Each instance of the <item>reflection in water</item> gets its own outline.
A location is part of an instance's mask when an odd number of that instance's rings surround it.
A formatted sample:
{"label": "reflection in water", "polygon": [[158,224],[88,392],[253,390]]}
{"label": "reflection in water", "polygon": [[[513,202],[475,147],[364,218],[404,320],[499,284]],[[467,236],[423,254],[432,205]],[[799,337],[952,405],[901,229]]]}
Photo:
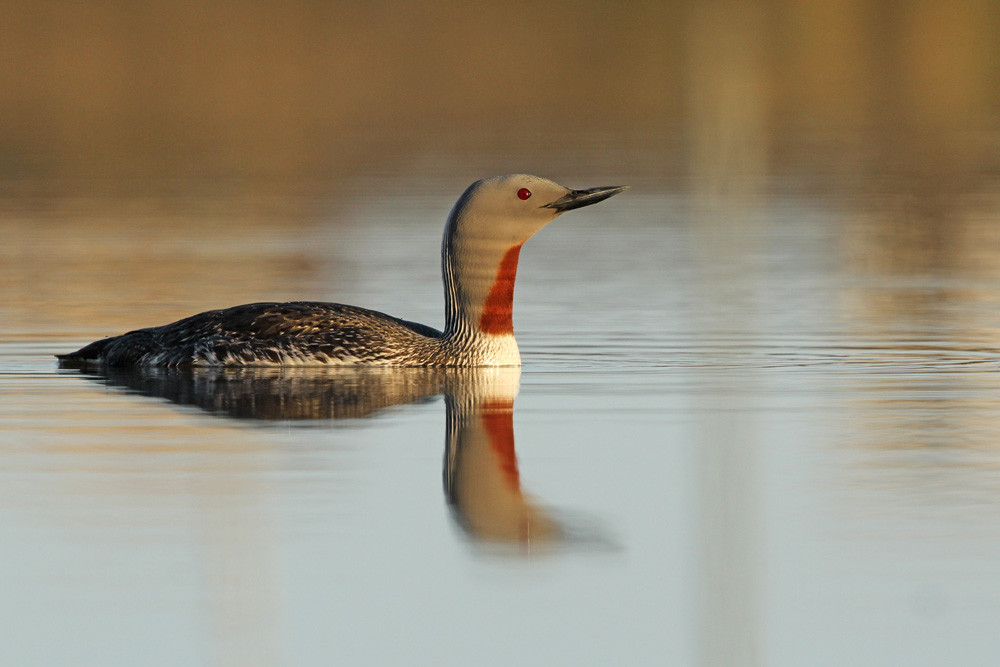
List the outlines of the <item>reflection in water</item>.
{"label": "reflection in water", "polygon": [[146,367],[131,369],[106,368],[97,373],[84,373],[107,385],[127,388],[147,396],[161,397],[182,405],[192,405],[219,416],[267,420],[343,419],[364,417],[391,406],[416,402],[443,392],[444,376],[438,373],[394,373],[379,369],[358,370],[333,368],[304,369],[251,367],[245,368],[164,369]]}
{"label": "reflection in water", "polygon": [[[696,204],[691,218],[703,230],[696,242],[703,265],[714,267],[696,284],[704,303],[716,305],[703,314],[704,322],[717,331],[736,326],[748,340],[756,335],[758,316],[752,304],[753,282],[745,277],[762,275],[763,271],[753,265],[759,255],[758,241],[751,237],[772,224],[767,215],[760,215],[766,206],[768,170],[766,75],[765,13],[762,9],[725,2],[704,2],[692,8],[690,46],[691,190]],[[756,590],[756,499],[754,493],[754,425],[740,409],[743,391],[721,403],[717,396],[738,380],[728,375],[709,393],[697,397],[715,417],[701,429],[700,456],[699,585],[698,612],[699,628],[698,663],[703,666],[760,664],[759,619]]]}
{"label": "reflection in water", "polygon": [[106,369],[98,373],[91,371],[83,374],[109,386],[126,388],[147,396],[161,397],[178,404],[196,406],[215,415],[262,420],[307,420],[346,419],[370,416],[387,407],[417,402],[444,394],[447,412],[447,434],[444,473],[445,494],[458,525],[474,539],[529,547],[564,540],[569,536],[556,520],[525,496],[521,488],[513,435],[513,402],[518,390],[519,368],[449,369],[317,368],[211,368],[197,369],[158,368]]}
{"label": "reflection in water", "polygon": [[458,524],[475,539],[514,543],[530,546],[539,542],[556,540],[563,536],[557,522],[522,494],[514,444],[513,425],[513,401],[516,394],[519,371],[503,369],[491,383],[474,382],[451,386],[446,395],[448,432],[444,471],[445,492]]}

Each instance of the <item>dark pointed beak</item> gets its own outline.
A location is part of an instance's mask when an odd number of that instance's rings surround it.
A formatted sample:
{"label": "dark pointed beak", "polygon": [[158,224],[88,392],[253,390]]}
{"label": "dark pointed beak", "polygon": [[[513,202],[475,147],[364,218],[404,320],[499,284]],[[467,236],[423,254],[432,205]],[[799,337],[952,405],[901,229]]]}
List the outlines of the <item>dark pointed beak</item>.
{"label": "dark pointed beak", "polygon": [[586,206],[602,201],[627,189],[629,186],[608,186],[606,187],[598,187],[578,190],[574,190],[562,197],[548,204],[541,206],[544,208],[551,208],[561,213],[562,212]]}

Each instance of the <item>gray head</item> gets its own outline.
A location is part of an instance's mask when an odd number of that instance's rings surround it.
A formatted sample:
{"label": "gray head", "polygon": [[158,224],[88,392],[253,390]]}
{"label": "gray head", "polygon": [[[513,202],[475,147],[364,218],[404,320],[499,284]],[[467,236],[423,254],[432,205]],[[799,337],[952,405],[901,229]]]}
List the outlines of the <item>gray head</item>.
{"label": "gray head", "polygon": [[478,233],[481,229],[492,238],[512,246],[521,244],[563,212],[602,201],[625,190],[627,186],[600,187],[581,190],[572,190],[550,180],[536,176],[521,174],[513,174],[482,179],[471,185],[460,198],[453,209],[450,218],[451,225],[459,225],[467,230],[474,227]]}
{"label": "gray head", "polygon": [[515,366],[521,363],[513,334],[512,310],[514,285],[521,244],[563,212],[598,202],[624,190],[623,186],[573,190],[541,177],[518,174],[483,179],[471,185],[454,206],[445,229],[442,257],[446,299],[445,337],[475,336],[480,365]]}

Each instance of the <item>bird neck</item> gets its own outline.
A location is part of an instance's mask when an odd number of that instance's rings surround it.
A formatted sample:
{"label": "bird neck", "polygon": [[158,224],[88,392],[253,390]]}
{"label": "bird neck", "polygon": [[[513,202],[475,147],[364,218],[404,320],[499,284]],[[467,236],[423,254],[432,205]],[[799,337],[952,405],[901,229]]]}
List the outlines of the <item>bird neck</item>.
{"label": "bird neck", "polygon": [[449,224],[445,237],[442,255],[446,305],[445,339],[458,342],[472,343],[474,347],[493,350],[484,363],[499,365],[518,365],[520,360],[513,334],[512,308],[515,281],[521,243],[514,240],[502,240],[479,234],[464,233],[459,225]]}

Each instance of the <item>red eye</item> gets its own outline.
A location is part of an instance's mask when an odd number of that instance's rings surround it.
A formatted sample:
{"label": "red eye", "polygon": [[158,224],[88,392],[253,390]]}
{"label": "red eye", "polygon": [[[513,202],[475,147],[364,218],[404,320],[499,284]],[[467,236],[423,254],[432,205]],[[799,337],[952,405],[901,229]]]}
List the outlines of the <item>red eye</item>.
{"label": "red eye", "polygon": [[522,188],[518,190],[517,195],[521,200],[525,200],[529,199],[532,195],[531,191],[526,188]]}

